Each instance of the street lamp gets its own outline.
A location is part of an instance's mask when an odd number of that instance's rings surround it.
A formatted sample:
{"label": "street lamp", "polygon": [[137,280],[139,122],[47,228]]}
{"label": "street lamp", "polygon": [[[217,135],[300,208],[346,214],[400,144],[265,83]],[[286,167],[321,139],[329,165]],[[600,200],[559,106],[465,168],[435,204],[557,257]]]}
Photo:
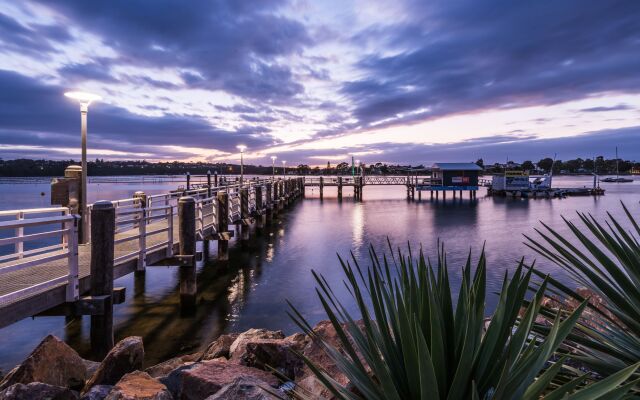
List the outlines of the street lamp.
{"label": "street lamp", "polygon": [[277,156],[271,156],[272,164],[272,180],[275,180],[275,161],[277,158]]}
{"label": "street lamp", "polygon": [[241,160],[240,179],[240,185],[242,188],[243,182],[243,154],[247,147],[247,146],[241,144],[236,147],[240,150]]}
{"label": "street lamp", "polygon": [[88,195],[87,188],[87,119],[88,107],[91,102],[101,100],[100,96],[90,93],[74,91],[75,92],[66,92],[64,95],[69,98],[76,100],[80,103],[81,121],[81,144],[82,148],[81,163],[82,173],[80,203],[79,207],[82,218],[82,232],[80,240],[82,244],[88,242],[89,233],[88,230],[89,228],[87,208],[88,203],[87,202]]}
{"label": "street lamp", "polygon": [[285,176],[286,174],[286,162],[287,162],[286,160],[282,160],[283,168],[283,177],[287,177]]}

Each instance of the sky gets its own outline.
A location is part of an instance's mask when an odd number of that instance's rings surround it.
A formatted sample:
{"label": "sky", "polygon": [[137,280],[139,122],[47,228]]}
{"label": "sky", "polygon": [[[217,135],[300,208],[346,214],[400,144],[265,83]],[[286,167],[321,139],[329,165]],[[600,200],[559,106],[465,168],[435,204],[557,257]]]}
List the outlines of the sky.
{"label": "sky", "polygon": [[439,161],[472,161],[537,160],[557,154],[557,159],[614,157],[616,145],[622,158],[640,161],[640,0],[557,0],[551,1],[473,0],[210,0],[0,1],[0,158],[78,159],[80,154],[80,116],[78,104],[62,95],[69,90],[83,90],[103,97],[89,106],[89,158],[233,162],[239,162],[237,144],[247,145],[247,163],[269,165],[273,154],[290,165],[326,165],[357,158],[366,163],[428,164]]}

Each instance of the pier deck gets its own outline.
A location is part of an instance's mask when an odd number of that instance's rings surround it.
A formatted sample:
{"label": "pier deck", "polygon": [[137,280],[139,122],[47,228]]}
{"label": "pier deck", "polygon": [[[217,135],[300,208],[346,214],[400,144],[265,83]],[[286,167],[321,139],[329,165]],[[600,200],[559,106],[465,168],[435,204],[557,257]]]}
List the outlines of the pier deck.
{"label": "pier deck", "polygon": [[[178,199],[183,196],[195,198],[195,220],[191,222],[197,240],[229,240],[228,227],[235,224],[246,224],[251,217],[260,216],[271,210],[277,210],[302,193],[302,180],[293,177],[291,180],[253,180],[244,184],[207,188],[149,196],[144,195],[112,202],[115,209],[115,230],[112,234],[114,243],[113,266],[113,280],[160,262],[173,262],[179,266],[179,234]],[[91,260],[92,244],[78,244],[79,216],[71,215],[66,207],[52,207],[40,209],[0,211],[0,285],[0,328],[30,316],[36,315],[58,306],[79,301],[82,295],[91,289]],[[226,210],[226,218],[218,218],[219,210]],[[217,196],[223,193],[224,205]],[[93,206],[89,206],[89,220]],[[8,255],[7,247],[13,247]]]}

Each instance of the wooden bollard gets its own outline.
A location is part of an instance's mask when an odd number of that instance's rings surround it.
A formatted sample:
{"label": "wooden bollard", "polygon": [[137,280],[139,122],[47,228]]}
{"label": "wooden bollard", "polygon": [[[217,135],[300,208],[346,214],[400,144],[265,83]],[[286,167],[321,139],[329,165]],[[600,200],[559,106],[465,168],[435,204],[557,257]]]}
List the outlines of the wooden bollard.
{"label": "wooden bollard", "polygon": [[211,176],[211,172],[209,169],[207,172],[207,197],[210,198],[212,194]]}
{"label": "wooden bollard", "polygon": [[284,205],[284,180],[283,182],[282,180],[278,182],[278,198],[277,196],[278,211],[282,210]]}
{"label": "wooden bollard", "polygon": [[249,189],[245,187],[240,189],[240,216],[241,220],[240,224],[241,232],[241,240],[245,242],[249,240],[249,229],[250,227],[246,220],[250,218],[249,207]]}
{"label": "wooden bollard", "polygon": [[115,208],[110,201],[99,201],[93,204],[91,216],[91,258],[90,263],[91,281],[90,296],[107,296],[104,305],[104,314],[91,316],[91,329],[90,333],[91,347],[96,357],[102,358],[114,347],[113,320],[113,303],[112,298],[113,288],[115,225]]}
{"label": "wooden bollard", "polygon": [[142,191],[136,191],[133,196],[133,197],[139,201],[141,212],[139,215],[140,220],[138,223],[138,234],[139,232],[138,245],[139,251],[136,269],[134,273],[136,275],[140,275],[145,273],[146,261],[146,237],[147,219],[148,215],[146,210],[147,202],[147,195]]}
{"label": "wooden bollard", "polygon": [[192,197],[181,197],[178,201],[179,246],[179,253],[182,258],[182,263],[180,266],[180,303],[182,309],[190,309],[194,307],[196,303],[197,288],[196,275],[196,218],[196,210],[195,199]]}
{"label": "wooden bollard", "polygon": [[324,181],[324,180],[322,176],[320,178],[319,189],[320,199],[323,200]]}
{"label": "wooden bollard", "polygon": [[341,201],[342,199],[342,178],[341,176],[337,178],[338,184],[338,193],[337,191],[338,200]]}
{"label": "wooden bollard", "polygon": [[256,211],[255,215],[256,221],[256,228],[261,229],[264,224],[264,212],[263,195],[262,186],[255,186],[255,199]]}
{"label": "wooden bollard", "polygon": [[218,187],[219,182],[218,173],[216,170],[214,173],[214,186],[217,187]]}
{"label": "wooden bollard", "polygon": [[218,241],[218,260],[228,260],[228,241],[229,211],[228,192],[218,192],[217,197],[217,223]]}
{"label": "wooden bollard", "polygon": [[271,225],[273,216],[273,210],[272,183],[267,183],[266,186],[265,198],[266,198],[265,208],[266,210],[265,217],[266,223],[267,225]]}
{"label": "wooden bollard", "polygon": [[186,189],[187,191],[190,190],[190,186],[191,178],[190,172],[187,172],[186,175]]}

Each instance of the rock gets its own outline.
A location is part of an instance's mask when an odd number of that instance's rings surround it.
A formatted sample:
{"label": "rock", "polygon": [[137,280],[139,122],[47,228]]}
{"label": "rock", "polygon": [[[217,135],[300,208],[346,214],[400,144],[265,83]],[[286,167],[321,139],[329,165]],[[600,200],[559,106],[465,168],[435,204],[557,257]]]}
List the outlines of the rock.
{"label": "rock", "polygon": [[264,329],[250,329],[240,334],[231,345],[229,349],[229,358],[240,359],[245,351],[245,347],[247,342],[256,340],[261,339],[284,339],[284,334],[280,331],[271,331]]}
{"label": "rock", "polygon": [[87,382],[83,391],[83,394],[95,385],[114,385],[126,374],[142,368],[144,356],[144,349],[141,337],[133,336],[124,339],[117,343],[111,351],[107,355],[91,378]]}
{"label": "rock", "polygon": [[[330,357],[320,345],[309,339],[301,353],[317,365],[324,369],[334,380],[351,391],[355,391],[355,388],[351,387],[350,382],[347,376],[343,374]],[[305,364],[297,376],[296,382],[300,388],[313,398],[334,398],[331,393],[316,377],[309,367]],[[343,347],[335,329],[330,321],[325,320],[318,323],[312,330],[321,337],[330,345],[344,353]],[[361,324],[361,320],[357,323]]]}
{"label": "rock", "polygon": [[238,377],[252,377],[264,382],[268,385],[276,387],[279,381],[271,374],[265,371],[217,359],[203,361],[187,366],[180,367],[165,378],[160,381],[167,386],[176,399],[189,400],[193,400],[202,399],[215,393],[225,386],[231,383]]}
{"label": "rock", "polygon": [[104,400],[111,391],[113,387],[112,385],[95,385],[86,393],[82,396],[80,400]]}
{"label": "rock", "polygon": [[38,382],[56,386],[74,388],[81,388],[85,382],[86,368],[82,359],[78,353],[61,340],[52,335],[48,335],[21,364],[12,370],[0,383],[0,391],[17,383],[28,384],[34,382]]}
{"label": "rock", "polygon": [[37,399],[46,400],[77,400],[78,398],[77,392],[72,391],[68,388],[37,382],[27,384],[17,383],[7,388],[0,392],[0,399],[5,400],[33,400]]}
{"label": "rock", "polygon": [[165,385],[164,385],[145,372],[140,371],[136,371],[126,375],[116,384],[108,395],[104,400],[173,400],[173,397]]}
{"label": "rock", "polygon": [[89,360],[83,359],[83,365],[84,363],[86,369],[85,380],[87,380],[91,378],[95,373],[99,367],[101,363]]}
{"label": "rock", "polygon": [[152,377],[158,379],[164,377],[168,375],[174,370],[179,367],[185,365],[189,365],[198,360],[202,357],[202,353],[195,353],[193,354],[176,357],[155,365],[144,370]]}
{"label": "rock", "polygon": [[235,333],[229,334],[224,334],[220,336],[214,341],[210,344],[204,352],[200,360],[209,360],[221,357],[229,358],[229,352],[230,348],[234,341],[238,338],[239,334]]}
{"label": "rock", "polygon": [[268,371],[275,369],[281,374],[291,379],[295,379],[295,376],[300,373],[304,364],[302,360],[293,350],[301,351],[304,347],[301,343],[292,341],[287,339],[257,339],[245,343],[245,351],[236,359],[232,358],[231,361],[239,363],[250,367],[259,368]]}
{"label": "rock", "polygon": [[[264,382],[249,376],[244,377],[238,377],[232,382],[226,385],[213,395],[207,398],[206,400],[276,400],[286,398],[285,393],[277,389],[272,388]],[[277,394],[277,396],[271,393]]]}

